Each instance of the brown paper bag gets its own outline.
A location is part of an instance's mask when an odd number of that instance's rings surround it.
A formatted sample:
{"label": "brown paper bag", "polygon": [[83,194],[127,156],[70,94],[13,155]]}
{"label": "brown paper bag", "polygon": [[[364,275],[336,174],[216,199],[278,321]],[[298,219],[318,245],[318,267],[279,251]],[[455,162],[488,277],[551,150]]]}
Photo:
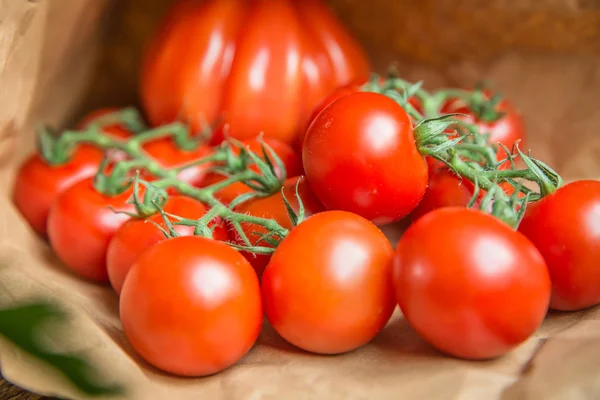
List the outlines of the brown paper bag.
{"label": "brown paper bag", "polygon": [[[23,154],[32,150],[32,128],[40,121],[62,126],[85,107],[111,104],[126,105],[135,102],[136,76],[143,39],[166,4],[164,0],[93,0],[0,0],[0,135],[1,187],[5,188],[0,199],[0,305],[16,304],[31,298],[51,299],[68,310],[72,318],[67,325],[49,326],[46,341],[57,350],[83,350],[107,380],[122,383],[128,388],[127,398],[136,399],[428,399],[520,399],[600,399],[600,307],[576,313],[551,313],[537,334],[513,352],[495,361],[467,362],[447,357],[432,349],[418,337],[397,312],[385,330],[369,346],[341,356],[318,356],[304,353],[285,343],[266,325],[256,347],[235,366],[215,376],[199,379],[178,379],[155,370],[136,355],[123,336],[118,316],[118,297],[108,288],[84,282],[66,272],[45,244],[31,232],[8,199],[15,166]],[[332,0],[332,5],[366,45],[380,71],[391,61],[396,61],[405,78],[425,81],[430,88],[446,85],[472,85],[477,79],[488,78],[525,113],[532,154],[554,166],[566,180],[600,176],[600,137],[597,133],[600,116],[600,12],[596,1],[545,0],[513,2],[424,0],[419,2],[374,0],[368,2]],[[4,378],[33,392],[65,398],[85,398],[53,370],[0,339],[0,364]],[[398,227],[384,228],[394,244],[398,237]],[[108,34],[102,53],[98,52],[103,32]],[[92,68],[97,59],[100,66],[94,76]]]}

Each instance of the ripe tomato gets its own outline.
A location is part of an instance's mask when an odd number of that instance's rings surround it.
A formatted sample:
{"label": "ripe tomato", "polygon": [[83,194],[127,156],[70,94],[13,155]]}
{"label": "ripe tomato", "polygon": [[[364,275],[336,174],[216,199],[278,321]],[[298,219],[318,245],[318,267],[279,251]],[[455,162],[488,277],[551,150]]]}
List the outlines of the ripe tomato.
{"label": "ripe tomato", "polygon": [[[454,99],[447,102],[442,108],[442,113],[458,113],[466,115],[457,118],[476,125],[482,134],[489,134],[488,141],[493,144],[500,143],[504,145],[510,150],[515,143],[520,140],[519,147],[522,148],[526,147],[525,141],[526,137],[524,120],[517,107],[506,99],[501,100],[496,107],[498,112],[505,112],[504,116],[493,122],[481,120],[474,114],[464,102],[457,99]],[[497,152],[498,161],[507,158],[506,152],[499,146]],[[486,94],[490,99],[490,93]]]}
{"label": "ripe tomato", "polygon": [[[60,165],[49,165],[40,154],[35,154],[26,159],[19,169],[17,173],[13,190],[13,202],[22,215],[34,230],[43,237],[48,233],[46,227],[49,210],[57,196],[73,184],[79,181],[92,176],[96,173],[103,157],[102,151],[90,145],[80,145],[73,152],[69,161]],[[131,134],[121,127],[115,126],[105,127],[104,131],[115,138],[126,138]],[[92,122],[98,117],[112,110],[110,109],[102,109],[91,113],[83,119],[79,126],[81,128]]]}
{"label": "ripe tomato", "polygon": [[[252,200],[244,203],[236,207],[236,211],[242,213],[263,218],[272,219],[276,221],[283,227],[289,230],[293,228],[288,212],[283,199],[282,193],[280,192],[269,197]],[[302,201],[305,211],[305,219],[325,209],[323,207],[310,189],[304,177],[293,177],[286,180],[283,186],[283,193],[294,211],[297,213],[299,209],[299,203],[296,196],[296,187],[298,184],[298,193]],[[270,259],[270,255],[242,252],[254,268],[259,278],[261,278],[262,274]],[[262,235],[268,232],[265,228],[254,224],[242,223],[241,225],[250,242],[255,246]],[[244,245],[244,242],[237,231],[232,230],[232,234],[233,242],[239,245]],[[258,245],[266,247],[270,247],[268,243],[261,241]]]}
{"label": "ripe tomato", "polygon": [[412,221],[415,221],[424,215],[436,209],[444,207],[452,207],[454,206],[463,207],[467,206],[474,194],[474,187],[472,183],[466,179],[461,180],[460,178],[447,168],[437,168],[430,172],[427,190],[421,201],[411,214]]}
{"label": "ripe tomato", "polygon": [[[108,275],[111,285],[117,293],[121,292],[123,283],[131,267],[143,251],[166,238],[162,232],[155,224],[159,225],[166,229],[166,223],[159,213],[145,219],[130,219],[118,229],[112,238],[107,250],[106,262]],[[208,209],[204,204],[195,199],[183,196],[170,196],[163,209],[167,213],[190,219],[198,219],[205,215]],[[229,237],[224,221],[216,219],[209,226],[214,227],[213,236],[215,240],[228,241]],[[174,225],[175,231],[182,236],[194,235],[194,227],[179,225]]]}
{"label": "ripe tomato", "polygon": [[548,267],[552,283],[552,296],[550,307],[556,310],[570,311],[583,309],[600,303],[600,235],[600,182],[591,180],[573,181],[555,192],[529,205],[518,230],[530,239],[543,255]]}
{"label": "ripe tomato", "polygon": [[261,0],[219,0],[197,1],[185,0],[179,2],[171,9],[151,42],[144,60],[141,81],[141,94],[142,102],[152,124],[159,125],[180,118],[189,121],[194,129],[199,130],[204,123],[212,124],[221,117],[231,137],[242,139],[250,138],[261,132],[268,136],[290,143],[294,142],[299,131],[307,125],[305,121],[309,112],[323,96],[337,85],[344,84],[360,76],[368,76],[369,67],[366,55],[355,40],[346,32],[331,12],[321,1]]}
{"label": "ripe tomato", "polygon": [[[84,129],[93,123],[97,121],[97,119],[120,109],[113,107],[108,107],[95,110],[89,113],[77,124],[76,129]],[[119,124],[112,124],[103,126],[102,131],[116,138],[125,139],[131,136],[131,132],[130,132],[123,126]]]}
{"label": "ripe tomato", "polygon": [[409,116],[394,100],[378,93],[363,92],[350,94],[340,98],[329,105],[318,115],[309,128],[303,146],[303,161],[309,185],[326,208],[350,211],[362,216],[378,224],[384,224],[399,220],[412,211],[418,204],[426,190],[428,175],[427,163],[417,149]]}
{"label": "ripe tomato", "polygon": [[91,177],[95,174],[102,159],[102,153],[93,147],[87,146],[80,146],[67,163],[59,165],[50,165],[38,154],[34,154],[23,163],[18,170],[13,191],[13,201],[16,207],[34,230],[43,237],[47,235],[47,221],[50,208],[59,194],[78,181]]}
{"label": "ripe tomato", "polygon": [[434,211],[423,217],[407,229],[397,246],[394,258],[393,277],[398,303],[407,321],[425,340],[438,349],[454,356],[469,359],[487,359],[505,354],[531,336],[545,318],[550,297],[550,280],[546,265],[539,251],[522,235],[503,222],[478,210],[462,208],[445,208]]}
{"label": "ripe tomato", "polygon": [[124,284],[120,300],[120,314],[124,332],[131,345],[147,362],[164,371],[183,376],[202,376],[216,373],[234,364],[248,352],[258,337],[262,323],[262,310],[259,281],[247,260],[236,251],[224,243],[197,236],[184,236],[163,241],[146,250],[133,266]]}
{"label": "ripe tomato", "polygon": [[[285,167],[287,177],[301,176],[303,172],[302,161],[300,157],[290,145],[272,138],[265,138],[264,141],[277,155],[280,159]],[[216,192],[215,197],[224,204],[230,204],[236,197],[253,190],[242,182],[236,182]],[[262,152],[260,143],[257,137],[242,142],[248,150],[253,152],[257,155],[262,158]],[[205,187],[220,182],[226,178],[223,175],[215,173],[208,173],[200,186]],[[251,165],[249,168],[257,172],[260,172],[256,165]],[[281,177],[281,172],[274,164],[277,177]],[[234,148],[234,153],[238,154],[237,148]]]}
{"label": "ripe tomato", "polygon": [[108,282],[108,277],[106,265],[106,251],[111,238],[121,225],[130,218],[126,215],[115,211],[124,211],[133,212],[135,207],[127,202],[132,193],[130,189],[116,196],[106,196],[96,191],[93,185],[93,179],[89,178],[76,183],[60,194],[50,210],[48,220],[48,235],[52,248],[65,266],[83,278],[102,283]]}
{"label": "ripe tomato", "polygon": [[369,342],[387,323],[395,307],[393,288],[390,280],[393,249],[384,234],[373,224],[358,215],[343,211],[327,211],[313,215],[293,229],[277,248],[262,277],[262,290],[266,316],[275,330],[287,341],[300,348],[314,353],[333,354],[351,351]]}
{"label": "ripe tomato", "polygon": [[[171,137],[147,142],[144,146],[146,152],[165,168],[174,168],[179,167],[197,160],[201,158],[210,156],[213,151],[208,145],[200,145],[191,150],[181,149]],[[208,169],[212,166],[212,163],[203,163],[181,171],[178,175],[179,179],[188,183],[194,186],[200,186],[207,174]]]}

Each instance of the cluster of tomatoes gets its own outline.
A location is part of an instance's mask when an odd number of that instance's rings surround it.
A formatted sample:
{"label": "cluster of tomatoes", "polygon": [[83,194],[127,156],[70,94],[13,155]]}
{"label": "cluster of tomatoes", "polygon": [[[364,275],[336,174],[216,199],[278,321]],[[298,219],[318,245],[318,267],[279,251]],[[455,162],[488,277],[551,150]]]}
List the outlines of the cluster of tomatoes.
{"label": "cluster of tomatoes", "polygon": [[[258,156],[269,158],[255,132],[264,131],[266,144],[282,163],[273,163],[274,173],[283,179],[281,191],[232,205],[233,200],[254,190],[248,182],[223,183],[228,178],[215,172],[216,162],[200,163],[178,171],[177,180],[213,194],[217,207],[173,190],[157,214],[138,218],[130,201],[135,185],[111,194],[98,190],[98,174],[104,151],[89,144],[79,144],[64,163],[54,166],[37,153],[20,168],[13,193],[16,206],[35,231],[46,237],[63,264],[80,277],[99,283],[110,283],[120,297],[120,315],[126,339],[145,360],[160,369],[182,376],[202,376],[219,372],[240,360],[256,343],[265,317],[279,335],[302,350],[322,354],[337,354],[351,351],[370,342],[386,325],[398,305],[411,326],[431,345],[454,356],[470,359],[487,359],[505,354],[531,336],[543,321],[549,309],[578,310],[600,303],[600,182],[579,180],[562,186],[529,204],[517,229],[471,204],[477,188],[442,163],[423,154],[416,125],[407,108],[385,94],[361,90],[364,77],[346,71],[335,57],[318,57],[314,54],[353,54],[349,51],[326,51],[335,36],[340,50],[342,32],[326,21],[318,1],[270,2],[207,1],[199,8],[184,0],[172,13],[150,53],[144,84],[147,114],[154,126],[174,120],[183,109],[193,127],[200,108],[212,123],[225,109],[229,134]],[[506,100],[494,105],[494,119],[455,98],[442,106],[440,113],[461,113],[461,120],[488,134],[489,142],[510,146],[525,139],[521,117]],[[197,75],[198,85],[223,94],[216,100],[201,92],[179,93],[195,87],[171,80],[173,64],[166,57],[181,37],[200,38],[203,29],[222,33],[216,64],[204,63],[205,69],[184,69],[199,62],[177,60],[176,66]],[[220,127],[211,142],[184,150],[169,136],[143,143],[143,154],[169,170],[215,153]],[[271,95],[250,72],[263,53],[252,47],[259,45],[296,49],[304,56],[280,58],[286,65],[268,64],[283,81],[270,82]],[[302,71],[301,87],[324,77],[325,71],[345,71],[343,85],[318,105],[315,100],[341,83],[322,86],[309,101],[288,88],[294,71]],[[98,134],[124,143],[136,137],[126,126],[116,123],[103,126]],[[409,226],[394,247],[379,226],[408,220]],[[177,224],[172,214],[192,221],[209,217],[210,235],[203,235],[193,226]],[[314,41],[305,39],[298,26],[301,19],[314,23]],[[112,110],[101,110],[80,122],[82,131]],[[267,241],[270,220],[288,233]],[[264,105],[269,117],[258,117],[254,101]],[[252,80],[253,89],[242,95],[234,90]],[[230,43],[243,36],[232,63]],[[231,205],[234,213],[221,214],[219,206]],[[319,60],[331,69],[310,68]],[[410,98],[411,107],[420,108],[418,98]],[[504,180],[506,193],[516,190]],[[247,244],[272,251],[253,251]],[[352,62],[358,71],[362,63]]]}

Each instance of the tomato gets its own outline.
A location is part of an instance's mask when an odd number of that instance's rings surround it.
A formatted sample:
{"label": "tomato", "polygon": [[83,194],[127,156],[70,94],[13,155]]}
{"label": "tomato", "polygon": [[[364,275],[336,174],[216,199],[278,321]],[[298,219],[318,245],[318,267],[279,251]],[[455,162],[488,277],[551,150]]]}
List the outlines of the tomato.
{"label": "tomato", "polygon": [[[264,142],[275,152],[282,162],[285,167],[287,177],[301,176],[303,172],[302,161],[300,157],[290,145],[272,138],[264,138]],[[225,204],[229,204],[237,197],[242,194],[252,191],[253,190],[242,182],[236,182],[216,192],[215,197]],[[246,140],[242,142],[248,150],[254,153],[264,159],[260,142],[256,136],[255,138]],[[226,178],[223,175],[216,173],[208,173],[200,186],[205,187],[220,182]],[[281,177],[282,175],[276,164],[274,164],[276,176]],[[251,165],[249,168],[259,173],[257,165]],[[237,148],[233,148],[235,154],[239,154]],[[271,159],[273,158],[267,153]]]}
{"label": "tomato", "polygon": [[460,178],[448,169],[439,168],[430,172],[427,190],[421,201],[411,214],[412,222],[426,214],[438,208],[455,206],[464,207],[468,205],[474,194],[474,187],[472,183],[466,179],[461,180]]}
{"label": "tomato", "polygon": [[416,147],[410,118],[404,110],[393,100],[381,94],[366,92],[345,95],[327,106],[315,119],[308,130],[303,147],[303,164],[309,184],[316,195],[326,208],[350,211],[362,216],[378,224],[384,224],[399,220],[412,211],[418,204],[426,191],[428,175],[427,163]]}
{"label": "tomato", "polygon": [[[84,129],[93,123],[97,121],[97,119],[111,113],[119,111],[119,109],[114,107],[108,107],[95,110],[89,113],[77,124],[76,129]],[[122,139],[126,139],[130,137],[131,133],[123,126],[119,124],[112,124],[110,125],[106,125],[102,127],[102,131],[116,138]]]}
{"label": "tomato", "polygon": [[368,76],[369,64],[365,53],[354,39],[346,32],[330,10],[321,1],[261,0],[216,0],[200,1],[185,0],[175,3],[151,41],[144,59],[141,77],[141,97],[144,108],[152,124],[157,126],[180,118],[189,121],[195,130],[199,130],[207,123],[212,125],[221,118],[231,138],[246,139],[261,133],[288,143],[293,143],[306,122],[310,110],[331,90],[361,76]]}
{"label": "tomato", "polygon": [[398,303],[407,321],[424,339],[437,349],[454,356],[469,359],[488,359],[503,355],[530,337],[542,322],[546,314],[550,297],[550,280],[546,265],[540,253],[529,240],[506,224],[492,216],[477,210],[451,207],[436,210],[422,217],[407,229],[396,248],[393,266],[393,279]]}
{"label": "tomato", "polygon": [[[66,163],[58,165],[49,165],[40,154],[35,154],[26,159],[20,167],[17,173],[13,190],[13,202],[19,211],[34,230],[43,237],[48,233],[46,227],[49,210],[58,195],[75,183],[96,174],[103,157],[102,151],[90,145],[81,144],[75,149]],[[131,134],[119,126],[111,126],[104,131],[115,138],[126,138]],[[86,116],[79,125],[80,128],[92,122],[98,117],[113,109],[101,109]]]}
{"label": "tomato", "polygon": [[530,239],[542,254],[547,264],[552,283],[552,295],[550,306],[554,310],[570,311],[579,310],[600,303],[600,223],[600,182],[592,180],[582,180],[569,183],[538,201],[529,204],[518,230]]}
{"label": "tomato", "polygon": [[[166,238],[164,234],[155,224],[167,229],[166,223],[159,213],[145,219],[130,219],[118,229],[110,241],[107,251],[106,262],[108,275],[111,285],[117,293],[121,292],[123,282],[131,267],[143,251]],[[163,209],[167,213],[189,219],[198,219],[205,215],[208,209],[204,204],[192,198],[183,196],[170,196]],[[229,237],[224,221],[216,219],[208,226],[213,228],[213,236],[215,240],[228,241]],[[176,232],[182,236],[193,235],[195,228],[190,226],[173,225]],[[172,218],[170,222],[176,222]]]}
{"label": "tomato", "polygon": [[278,246],[262,277],[262,293],[266,316],[273,327],[285,340],[300,348],[314,353],[333,354],[348,352],[368,343],[386,325],[395,307],[394,293],[390,278],[393,249],[384,234],[373,224],[358,215],[343,211],[326,211],[314,215],[297,226]]}
{"label": "tomato", "polygon": [[[442,108],[442,113],[458,113],[466,115],[457,118],[476,125],[481,133],[489,135],[488,141],[493,144],[504,144],[510,151],[514,144],[518,142],[520,148],[524,149],[526,145],[525,123],[522,115],[514,104],[505,99],[500,100],[495,110],[506,114],[494,122],[490,122],[479,119],[468,106],[458,99],[451,99]],[[498,160],[506,159],[507,153],[498,145],[497,152]],[[486,93],[488,98],[490,98],[490,93]]]}
{"label": "tomato", "polygon": [[[237,212],[268,219],[273,219],[285,229],[291,230],[293,227],[281,192],[271,196],[253,200],[243,203],[235,209]],[[283,186],[283,192],[285,197],[296,214],[299,210],[299,203],[296,196],[296,187],[298,187],[298,193],[305,209],[305,218],[309,217],[324,210],[324,209],[310,189],[304,177],[293,177],[286,180]],[[252,244],[266,247],[270,247],[268,243],[264,242],[257,243],[261,236],[268,232],[264,227],[248,223],[241,223],[244,233]],[[260,278],[271,257],[270,255],[241,252],[251,264]],[[233,230],[232,238],[234,243],[240,245],[244,245],[244,241],[237,231]]]}
{"label": "tomato", "polygon": [[59,165],[50,165],[38,154],[32,155],[22,164],[18,170],[13,191],[13,202],[19,211],[34,230],[42,236],[46,236],[48,213],[57,196],[73,184],[81,180],[92,176],[97,172],[98,166],[102,159],[102,153],[89,146],[81,146],[67,163]]}
{"label": "tomato", "polygon": [[[160,164],[166,168],[174,168],[182,166],[211,155],[213,151],[208,145],[199,145],[193,149],[189,150],[182,149],[178,146],[173,138],[164,138],[162,139],[154,140],[144,144],[144,150]],[[213,164],[209,162],[201,164],[182,170],[178,175],[179,179],[194,186],[200,186],[207,174],[208,170]]]}
{"label": "tomato", "polygon": [[127,203],[132,193],[131,189],[115,196],[107,196],[96,191],[93,185],[93,179],[89,178],[76,183],[60,194],[50,210],[48,220],[48,236],[53,250],[66,267],[85,279],[102,283],[108,282],[108,277],[106,265],[106,251],[111,238],[121,225],[131,218],[125,214],[114,212],[119,211],[134,212],[134,206]]}
{"label": "tomato", "polygon": [[260,332],[262,323],[262,310],[259,281],[247,260],[236,251],[224,243],[197,236],[184,236],[163,241],[145,251],[136,262],[127,277],[120,297],[120,314],[124,333],[131,345],[147,362],[164,371],[183,376],[202,376],[216,373],[232,365],[244,356],[254,344]]}

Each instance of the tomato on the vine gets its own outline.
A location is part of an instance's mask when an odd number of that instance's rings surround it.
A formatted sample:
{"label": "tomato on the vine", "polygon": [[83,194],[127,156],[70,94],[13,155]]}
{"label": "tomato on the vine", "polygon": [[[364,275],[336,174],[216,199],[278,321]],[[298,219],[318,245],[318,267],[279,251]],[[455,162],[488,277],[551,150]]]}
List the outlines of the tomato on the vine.
{"label": "tomato on the vine", "polygon": [[346,95],[329,104],[315,119],[307,132],[302,151],[304,167],[308,181],[315,194],[326,208],[350,211],[362,216],[378,224],[390,223],[401,219],[415,208],[423,196],[427,187],[428,171],[427,163],[416,147],[411,120],[405,110],[392,99],[384,95],[368,92],[361,92]]}
{"label": "tomato on the vine", "polygon": [[[107,107],[92,111],[82,118],[76,126],[77,129],[84,129],[93,123],[97,121],[97,119],[120,110],[117,108],[111,107]],[[123,125],[119,124],[110,124],[102,127],[102,131],[106,133],[115,138],[122,139],[126,139],[131,136],[131,132],[124,127]]]}
{"label": "tomato on the vine", "polygon": [[[263,140],[274,152],[282,162],[285,168],[287,177],[301,176],[303,172],[302,159],[291,146],[283,142],[270,138],[264,138]],[[237,197],[242,194],[250,192],[252,189],[242,182],[237,182],[215,192],[215,197],[225,204],[229,204]],[[260,142],[258,137],[242,141],[247,150],[251,151],[257,155],[262,159],[264,159]],[[217,173],[208,173],[200,186],[206,187],[224,180],[224,176]],[[273,163],[275,172],[278,177],[283,176],[275,163]],[[256,172],[260,172],[256,165],[250,165],[250,169]],[[234,154],[239,154],[238,148],[233,147]],[[271,156],[267,150],[268,157],[273,161]]]}
{"label": "tomato on the vine", "polygon": [[180,119],[189,121],[195,130],[201,130],[206,123],[213,125],[221,119],[230,137],[246,139],[261,133],[288,143],[294,143],[299,132],[306,126],[306,118],[318,101],[337,86],[369,74],[369,65],[366,55],[359,45],[343,28],[329,9],[319,0],[262,0],[254,1],[224,0],[192,1],[179,1],[168,13],[160,28],[152,40],[144,61],[141,77],[141,96],[144,107],[152,124],[157,125]]}
{"label": "tomato on the vine", "polygon": [[570,311],[584,309],[600,302],[600,182],[592,180],[582,180],[569,183],[538,201],[529,204],[518,230],[530,239],[542,254],[547,264],[552,283],[552,295],[550,306],[554,310]]}
{"label": "tomato on the vine", "polygon": [[528,239],[497,218],[477,210],[451,207],[436,210],[422,217],[407,229],[397,245],[394,258],[393,277],[398,303],[407,321],[425,340],[438,349],[454,356],[469,359],[486,359],[503,355],[530,337],[541,324],[546,314],[550,298],[550,278],[542,255]]}
{"label": "tomato on the vine", "polygon": [[[123,224],[116,232],[110,241],[107,251],[106,262],[108,275],[111,285],[117,293],[121,292],[123,283],[131,267],[143,251],[166,238],[164,234],[157,225],[165,229],[169,228],[160,213],[147,218],[141,219],[133,218]],[[164,212],[184,218],[196,220],[205,215],[208,209],[203,203],[190,197],[182,196],[170,196],[163,208]],[[228,241],[229,237],[226,225],[220,218],[216,218],[208,226],[213,229],[213,236],[214,240]],[[195,227],[174,224],[173,227],[179,236],[186,236],[193,235]],[[170,222],[177,222],[170,218]]]}
{"label": "tomato on the vine", "polygon": [[[235,211],[257,217],[271,219],[275,220],[280,225],[288,230],[294,228],[284,201],[283,197],[284,195],[296,214],[299,210],[299,204],[296,194],[296,189],[304,207],[305,219],[324,210],[324,209],[309,187],[304,177],[293,177],[287,179],[283,186],[283,194],[280,192],[271,196],[248,201],[236,207]],[[264,227],[248,223],[240,223],[244,233],[252,245],[257,245],[267,247],[271,246],[264,241],[257,243],[261,236],[268,232]],[[242,251],[242,254],[246,257],[253,267],[260,278],[271,257],[265,254],[256,254]],[[233,242],[239,245],[245,245],[244,241],[236,230],[232,230],[232,236]]]}
{"label": "tomato on the vine", "polygon": [[355,214],[343,211],[326,211],[314,215],[298,225],[277,247],[262,277],[262,293],[266,315],[273,328],[287,341],[300,348],[314,353],[333,354],[351,351],[367,343],[381,331],[391,316],[395,307],[393,287],[390,279],[393,253],[392,246],[383,233],[369,221]]}
{"label": "tomato on the vine", "polygon": [[[464,114],[464,116],[456,116],[457,119],[476,125],[482,134],[488,134],[488,142],[495,145],[501,144],[511,150],[514,144],[518,142],[519,147],[522,148],[526,147],[525,141],[526,137],[524,120],[522,115],[513,103],[504,98],[495,106],[495,111],[499,113],[505,113],[500,118],[493,121],[487,121],[478,117],[464,102],[458,99],[452,99],[442,106],[442,113],[455,113]],[[498,160],[506,159],[507,155],[506,151],[499,145],[497,151]],[[488,99],[492,97],[488,91],[484,92]]]}
{"label": "tomato on the vine", "polygon": [[124,334],[133,347],[147,362],[164,371],[183,376],[203,376],[216,373],[234,364],[248,352],[255,342],[261,329],[263,316],[259,282],[251,266],[244,257],[225,243],[197,236],[184,236],[163,241],[146,250],[135,263],[127,277],[120,298],[120,313]]}
{"label": "tomato on the vine", "polygon": [[[166,168],[176,168],[195,161],[201,158],[210,156],[213,152],[212,148],[207,145],[199,145],[189,150],[183,149],[179,147],[173,138],[165,138],[154,140],[144,144],[144,150],[161,165]],[[179,179],[194,186],[200,186],[207,175],[209,169],[213,164],[209,162],[195,165],[195,166],[182,170],[178,175]]]}
{"label": "tomato on the vine", "polygon": [[[22,215],[33,229],[42,236],[47,236],[47,219],[50,208],[59,194],[75,183],[92,176],[96,173],[103,157],[103,152],[91,145],[83,144],[78,146],[72,153],[69,160],[65,163],[57,165],[51,165],[39,154],[35,154],[26,159],[20,167],[17,173],[13,190],[13,202]],[[120,126],[111,126],[103,128],[104,132],[115,138],[127,138],[131,134]],[[92,122],[98,117],[113,109],[102,110],[88,114],[79,125],[80,129]]]}
{"label": "tomato on the vine", "polygon": [[118,195],[110,196],[99,193],[94,186],[92,177],[76,183],[59,195],[49,212],[48,221],[48,235],[51,246],[59,258],[67,268],[84,278],[102,283],[108,282],[108,277],[106,265],[106,253],[109,242],[113,235],[130,217],[118,211],[134,212],[134,205],[127,203],[132,193],[131,188]]}

